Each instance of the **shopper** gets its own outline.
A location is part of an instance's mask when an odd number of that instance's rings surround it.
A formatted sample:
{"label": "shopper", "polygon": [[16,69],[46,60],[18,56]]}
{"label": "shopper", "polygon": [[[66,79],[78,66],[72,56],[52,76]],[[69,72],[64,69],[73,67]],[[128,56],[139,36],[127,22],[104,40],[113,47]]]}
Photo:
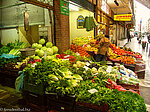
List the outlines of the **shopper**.
{"label": "shopper", "polygon": [[97,54],[95,58],[97,58],[95,60],[96,62],[105,61],[106,59],[107,53],[109,49],[110,41],[109,40],[109,36],[107,35],[104,36],[106,37],[102,37],[100,41],[98,47],[97,45],[98,50]]}
{"label": "shopper", "polygon": [[131,39],[130,32],[128,29],[127,33],[128,43],[130,41],[131,43]]}

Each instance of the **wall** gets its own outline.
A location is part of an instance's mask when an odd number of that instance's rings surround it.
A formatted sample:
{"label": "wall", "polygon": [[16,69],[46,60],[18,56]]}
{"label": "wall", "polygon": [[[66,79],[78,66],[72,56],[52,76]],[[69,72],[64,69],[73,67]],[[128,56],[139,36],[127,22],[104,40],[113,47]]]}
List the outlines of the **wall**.
{"label": "wall", "polygon": [[94,17],[94,13],[90,12],[86,10],[83,9],[79,11],[70,11],[69,20],[70,18],[70,42],[71,42],[73,38],[79,37],[94,36],[94,29],[91,31],[87,32],[85,28],[83,29],[77,29],[77,19],[79,15],[82,15],[84,17],[89,16],[89,15]]}
{"label": "wall", "polygon": [[4,7],[9,6],[11,6],[11,7],[3,8],[2,11],[2,23],[3,27],[10,27],[23,26],[24,24],[24,17],[25,7],[26,7],[29,14],[29,24],[31,25],[44,24],[44,12],[43,8],[35,6],[36,5],[26,4],[26,5],[24,4],[16,6],[12,6],[11,5],[19,4],[20,3],[24,3],[18,0],[1,0],[2,2],[2,6]]}
{"label": "wall", "polygon": [[15,42],[15,40],[18,40],[18,36],[17,31],[14,27],[14,29],[9,29],[1,30],[2,35],[1,39],[1,43],[4,45],[10,42]]}
{"label": "wall", "polygon": [[[1,18],[2,28],[5,28],[1,30],[0,31],[0,35],[2,44],[6,44],[10,42],[14,42],[14,41],[19,39],[21,41],[32,44],[32,43],[37,42],[38,42],[39,38],[38,25],[40,24],[44,24],[45,20],[44,16],[44,12],[45,12],[43,8],[35,6],[36,5],[26,4],[26,5],[29,15],[29,24],[32,25],[27,33],[24,30],[24,18],[25,4],[22,5],[14,6],[1,9],[0,12],[0,14],[2,14]],[[24,3],[18,0],[0,0],[1,5],[4,7],[14,5],[20,3]],[[17,29],[14,27],[16,27],[19,26],[19,31],[17,34]],[[4,29],[7,27],[9,27],[9,29]],[[46,13],[45,13],[45,14],[49,15]]]}

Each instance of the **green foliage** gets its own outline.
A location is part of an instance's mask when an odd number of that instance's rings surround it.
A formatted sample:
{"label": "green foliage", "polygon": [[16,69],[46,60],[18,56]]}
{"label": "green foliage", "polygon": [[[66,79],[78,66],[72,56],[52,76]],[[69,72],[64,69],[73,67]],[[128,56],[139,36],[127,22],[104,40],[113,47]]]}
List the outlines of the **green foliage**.
{"label": "green foliage", "polygon": [[[91,104],[102,105],[105,103],[107,103],[109,106],[109,111],[112,112],[148,112],[146,111],[146,107],[144,101],[144,100],[141,96],[136,93],[133,93],[129,91],[119,91],[115,89],[115,90],[104,87],[103,83],[99,83],[102,81],[95,81],[95,83],[92,82],[94,81],[88,80],[81,82],[79,87],[76,90],[77,101],[91,103]],[[92,94],[89,92],[87,91],[90,90],[92,89],[96,89],[98,91]]]}

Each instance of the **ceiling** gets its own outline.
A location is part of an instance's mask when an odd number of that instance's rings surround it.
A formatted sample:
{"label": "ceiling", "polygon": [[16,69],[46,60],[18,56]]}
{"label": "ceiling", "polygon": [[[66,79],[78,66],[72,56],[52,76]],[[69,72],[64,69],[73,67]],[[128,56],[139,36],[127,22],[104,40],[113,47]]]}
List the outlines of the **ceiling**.
{"label": "ceiling", "polygon": [[116,5],[114,1],[114,0],[107,0],[107,3],[111,8],[115,15],[116,14],[127,14],[131,13],[131,9],[129,7],[129,0],[116,0],[118,2],[119,6]]}
{"label": "ceiling", "polygon": [[135,0],[137,1],[144,5],[145,6],[150,9],[150,0]]}

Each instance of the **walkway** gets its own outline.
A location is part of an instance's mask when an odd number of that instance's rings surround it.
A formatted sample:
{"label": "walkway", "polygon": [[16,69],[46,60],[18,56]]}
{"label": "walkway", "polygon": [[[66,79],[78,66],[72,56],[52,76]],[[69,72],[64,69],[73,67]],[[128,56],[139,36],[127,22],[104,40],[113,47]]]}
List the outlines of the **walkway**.
{"label": "walkway", "polygon": [[[147,105],[147,107],[149,111],[150,112],[150,63],[149,65],[150,59],[150,50],[149,52],[150,48],[150,44],[148,44],[148,46],[144,49],[142,48],[142,44],[138,43],[138,41],[136,37],[134,38],[132,38],[131,42],[127,43],[126,46],[126,47],[130,47],[133,51],[141,53],[143,56],[143,58],[146,63],[145,78],[146,79],[139,79],[141,80],[140,87],[140,93],[143,98],[144,98],[145,102]],[[147,40],[146,36],[143,40]]]}

